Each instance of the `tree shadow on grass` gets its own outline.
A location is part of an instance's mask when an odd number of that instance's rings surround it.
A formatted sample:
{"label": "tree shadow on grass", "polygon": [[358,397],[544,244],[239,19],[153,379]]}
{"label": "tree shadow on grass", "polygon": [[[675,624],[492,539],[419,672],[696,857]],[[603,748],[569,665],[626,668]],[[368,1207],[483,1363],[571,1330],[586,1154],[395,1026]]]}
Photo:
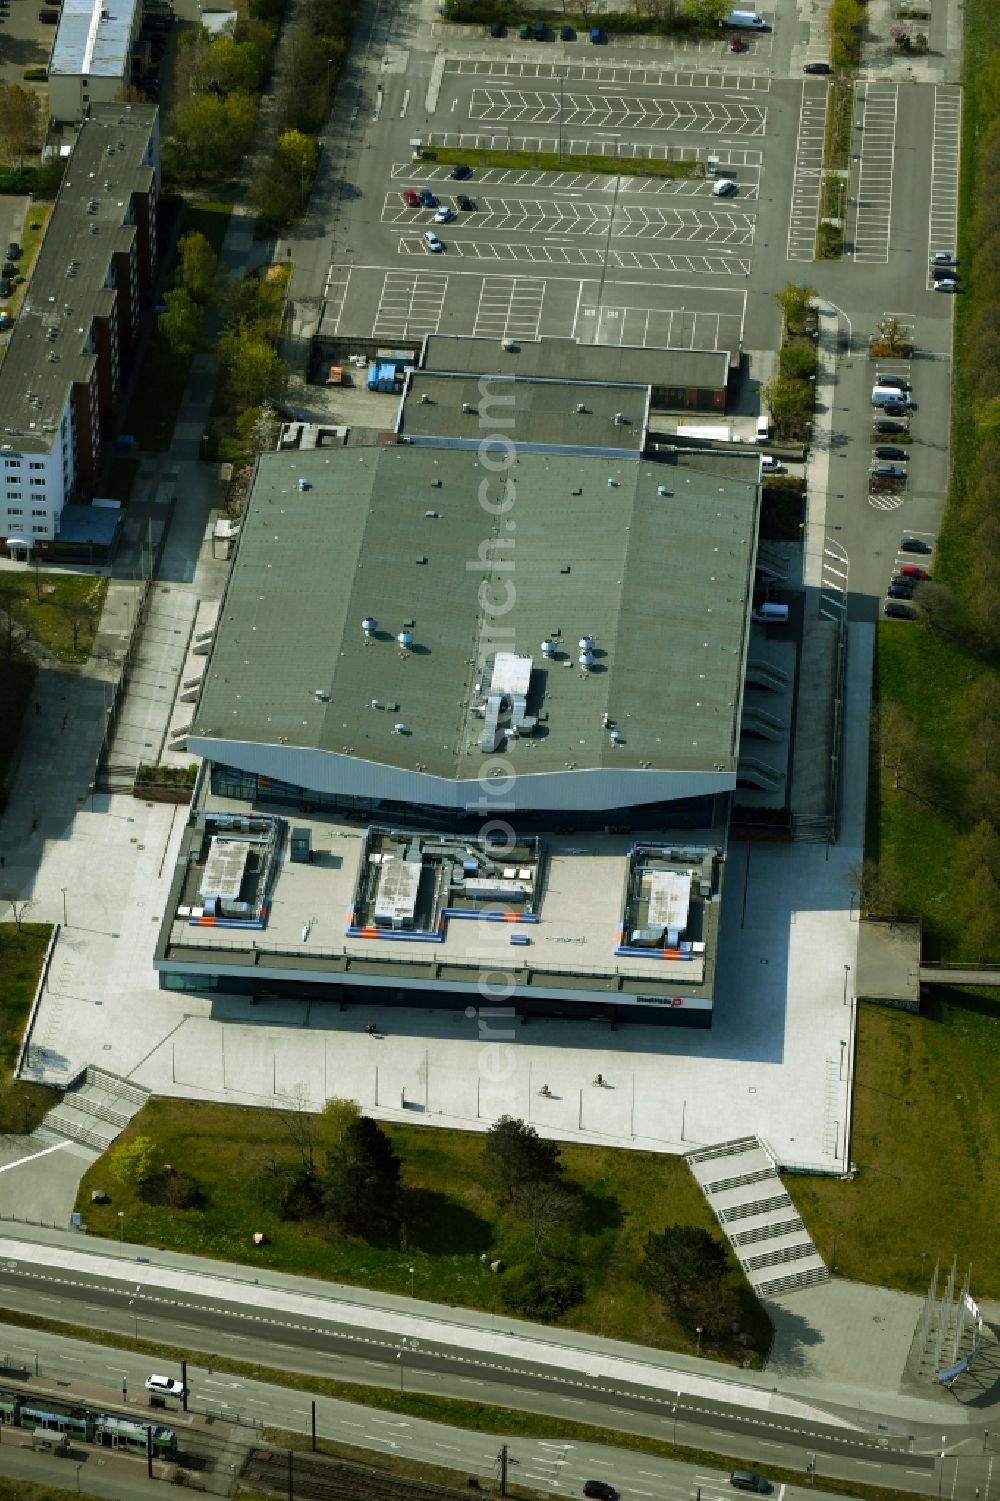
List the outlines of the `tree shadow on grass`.
{"label": "tree shadow on grass", "polygon": [[402,1193],[399,1218],[406,1225],[409,1245],[429,1254],[480,1254],[489,1250],[495,1240],[494,1229],[488,1221],[463,1204],[444,1194],[426,1188],[409,1188]]}
{"label": "tree shadow on grass", "polygon": [[575,1190],[572,1184],[568,1183],[564,1186],[577,1197],[581,1217],[579,1229],[582,1234],[596,1236],[607,1231],[620,1229],[624,1222],[624,1217],[620,1202],[614,1194],[602,1192],[597,1189],[583,1189]]}

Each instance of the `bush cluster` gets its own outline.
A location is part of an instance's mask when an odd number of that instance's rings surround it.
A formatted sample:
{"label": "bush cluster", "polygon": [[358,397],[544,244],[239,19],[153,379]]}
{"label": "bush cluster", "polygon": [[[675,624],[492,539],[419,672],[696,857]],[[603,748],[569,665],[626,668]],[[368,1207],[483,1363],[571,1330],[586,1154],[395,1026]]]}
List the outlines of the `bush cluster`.
{"label": "bush cluster", "polygon": [[[319,163],[318,144],[314,137],[323,129],[332,108],[334,93],[347,51],[354,14],[354,0],[301,0],[293,20],[284,28],[277,55],[269,140],[262,146],[253,176],[251,194],[263,231],[281,230],[300,214],[309,196]],[[275,0],[259,0],[270,6]]]}

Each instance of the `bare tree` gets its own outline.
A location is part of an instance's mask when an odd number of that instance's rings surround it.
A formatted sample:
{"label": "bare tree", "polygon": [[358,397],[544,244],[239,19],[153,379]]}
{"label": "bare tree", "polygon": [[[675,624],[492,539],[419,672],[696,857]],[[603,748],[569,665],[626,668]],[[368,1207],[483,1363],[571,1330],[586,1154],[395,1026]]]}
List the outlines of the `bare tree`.
{"label": "bare tree", "polygon": [[887,917],[897,914],[899,907],[899,886],[895,876],[877,861],[869,857],[849,868],[848,877],[851,884],[859,893],[859,903],[862,914],[870,916]]}
{"label": "bare tree", "polygon": [[89,598],[75,599],[70,598],[62,603],[61,608],[71,632],[74,653],[79,650],[81,633],[85,627],[91,630],[95,619],[95,610],[92,602]]}
{"label": "bare tree", "polygon": [[582,1208],[579,1198],[560,1186],[557,1182],[537,1180],[525,1183],[515,1189],[512,1200],[513,1211],[526,1223],[532,1238],[533,1249],[537,1253],[542,1253],[555,1235],[571,1233],[579,1226],[582,1216]]}
{"label": "bare tree", "polygon": [[9,886],[0,891],[0,899],[8,903],[18,932],[20,931],[28,913],[34,905],[34,899],[22,897],[16,887]]}
{"label": "bare tree", "polygon": [[913,604],[918,617],[932,634],[943,636],[952,635],[960,605],[953,590],[944,584],[932,579],[920,584],[913,594]]}
{"label": "bare tree", "polygon": [[316,1118],[304,1087],[300,1085],[290,1093],[279,1096],[283,1103],[276,1115],[289,1136],[298,1154],[303,1173],[310,1178],[316,1177]]}
{"label": "bare tree", "polygon": [[899,705],[889,701],[881,706],[872,717],[882,772],[892,778],[894,789],[931,807],[936,771],[931,750]]}

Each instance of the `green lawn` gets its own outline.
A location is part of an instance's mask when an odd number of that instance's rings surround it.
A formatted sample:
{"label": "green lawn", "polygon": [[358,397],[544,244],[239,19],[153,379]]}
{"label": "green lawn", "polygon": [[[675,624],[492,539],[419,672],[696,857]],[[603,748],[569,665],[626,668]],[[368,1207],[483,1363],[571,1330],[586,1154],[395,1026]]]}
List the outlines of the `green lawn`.
{"label": "green lawn", "polygon": [[[5,574],[2,581],[3,596],[14,595],[14,616],[45,649],[66,663],[83,663],[89,656],[107,591],[107,579],[94,576],[32,570]],[[74,648],[74,623],[77,628],[77,644]]]}
{"label": "green lawn", "polygon": [[[127,1135],[146,1135],[158,1142],[177,1174],[193,1180],[205,1195],[204,1207],[181,1209],[141,1201],[133,1189],[116,1189],[108,1206],[90,1205],[90,1187],[115,1188],[105,1164],[99,1162],[83,1177],[78,1200],[92,1233],[115,1236],[124,1210],[126,1235],[134,1241],[401,1293],[410,1293],[409,1266],[415,1267],[413,1289],[419,1298],[485,1309],[499,1308],[500,1280],[479,1261],[483,1253],[515,1266],[527,1253],[508,1217],[503,1220],[483,1181],[480,1165],[484,1139],[480,1134],[401,1126],[387,1127],[403,1164],[404,1200],[400,1244],[385,1248],[325,1232],[314,1223],[283,1220],[269,1188],[268,1163],[295,1161],[287,1132],[274,1112],[155,1098],[133,1122]],[[564,1321],[567,1325],[658,1347],[691,1349],[691,1337],[636,1283],[635,1270],[648,1231],[676,1221],[718,1230],[684,1163],[673,1157],[589,1147],[562,1146],[565,1173],[583,1195],[584,1219],[576,1244],[588,1291]],[[755,1349],[766,1350],[771,1328],[747,1288],[742,1319]],[[267,1235],[266,1245],[256,1249],[251,1238],[256,1230]]]}
{"label": "green lawn", "polygon": [[932,993],[920,1016],[870,1004],[860,1006],[852,1156],[859,1170],[853,1182],[797,1176],[788,1180],[789,1191],[823,1257],[832,1261],[835,1241],[837,1270],[844,1277],[924,1293],[936,1258],[946,1267],[956,1255],[961,1275],[971,1263],[974,1297],[1000,1297],[1000,1252],[992,1216],[985,1209],[1000,1193],[1000,994],[941,989]]}
{"label": "green lawn", "polygon": [[0,1132],[30,1132],[59,1097],[59,1092],[39,1085],[12,1081],[12,1075],[51,931],[49,925],[22,923],[20,930],[13,922],[0,924]]}
{"label": "green lawn", "polygon": [[898,703],[933,751],[938,780],[931,805],[894,789],[892,777],[873,764],[870,785],[868,853],[878,858],[900,892],[895,909],[901,914],[919,916],[923,923],[925,956],[930,959],[962,960],[965,932],[962,905],[956,898],[963,884],[956,872],[964,833],[962,790],[969,747],[962,712],[963,699],[985,669],[956,643],[948,643],[909,622],[884,622],[879,625],[875,690],[879,704]]}

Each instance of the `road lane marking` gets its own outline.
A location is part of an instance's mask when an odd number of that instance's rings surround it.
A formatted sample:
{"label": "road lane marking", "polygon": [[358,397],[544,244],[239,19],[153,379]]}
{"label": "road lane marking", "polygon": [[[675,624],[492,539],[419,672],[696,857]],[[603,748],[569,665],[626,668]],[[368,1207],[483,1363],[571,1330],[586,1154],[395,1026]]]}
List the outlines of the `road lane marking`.
{"label": "road lane marking", "polygon": [[6,1172],[36,1160],[68,1145],[68,1141],[59,1141],[53,1145],[13,1162],[0,1167],[0,1173]]}

